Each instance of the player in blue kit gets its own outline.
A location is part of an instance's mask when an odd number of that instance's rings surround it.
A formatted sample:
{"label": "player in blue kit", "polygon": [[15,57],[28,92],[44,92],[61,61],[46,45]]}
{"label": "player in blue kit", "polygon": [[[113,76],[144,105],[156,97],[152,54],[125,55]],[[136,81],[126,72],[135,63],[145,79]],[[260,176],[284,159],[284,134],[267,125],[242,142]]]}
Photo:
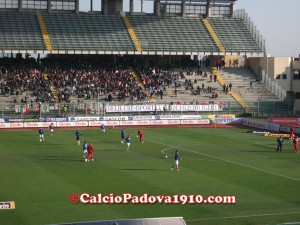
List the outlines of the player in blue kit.
{"label": "player in blue kit", "polygon": [[88,146],[87,141],[85,141],[82,147],[83,149],[83,157],[84,161],[88,161],[87,160],[88,149],[87,151]]}
{"label": "player in blue kit", "polygon": [[39,130],[39,136],[40,142],[44,141],[44,131],[41,127]]}
{"label": "player in blue kit", "polygon": [[76,141],[79,146],[80,144],[80,138],[81,134],[79,130],[77,130],[75,134],[76,136]]}
{"label": "player in blue kit", "polygon": [[127,128],[123,128],[121,131],[121,143],[123,144],[125,139],[126,129]]}
{"label": "player in blue kit", "polygon": [[100,128],[102,133],[102,135],[104,135],[106,131],[106,127],[103,123]]}
{"label": "player in blue kit", "polygon": [[130,146],[131,142],[131,138],[129,134],[128,137],[125,139],[127,144],[127,151],[129,151]]}
{"label": "player in blue kit", "polygon": [[174,158],[174,164],[171,168],[171,170],[174,170],[175,167],[176,171],[180,171],[179,168],[179,159],[183,160],[181,159],[183,158],[180,158],[178,151],[179,150],[176,150]]}

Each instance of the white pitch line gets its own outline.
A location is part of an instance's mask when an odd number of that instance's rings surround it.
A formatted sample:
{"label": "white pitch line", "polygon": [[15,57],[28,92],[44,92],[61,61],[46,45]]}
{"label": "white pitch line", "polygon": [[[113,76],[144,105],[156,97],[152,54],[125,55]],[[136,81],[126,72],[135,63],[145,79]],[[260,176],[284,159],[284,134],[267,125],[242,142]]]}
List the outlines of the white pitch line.
{"label": "white pitch line", "polygon": [[[187,157],[183,157],[186,159],[196,160],[207,161],[213,162],[211,161],[216,162],[220,162],[220,160],[212,160],[214,159],[210,160],[204,159],[199,159]],[[169,156],[173,156],[170,154],[165,153],[166,150],[171,149],[173,148],[171,147],[167,148],[166,148],[162,150],[161,149],[162,154]]]}
{"label": "white pitch line", "polygon": [[168,155],[170,154],[165,153],[165,151],[172,148],[173,147],[170,147],[166,148],[160,151],[163,153],[161,154]]}
{"label": "white pitch line", "polygon": [[270,216],[287,215],[300,214],[300,212],[291,212],[289,213],[283,213],[267,214],[259,214],[253,215],[237,216],[227,217],[211,218],[196,219],[188,220],[184,220],[187,221],[191,222],[193,221],[197,221],[214,220],[231,219],[245,218],[256,217]]}
{"label": "white pitch line", "polygon": [[202,155],[216,159],[230,163],[244,167],[249,168],[260,171],[266,173],[267,173],[281,177],[295,181],[300,181],[300,179],[294,178],[279,174],[269,171],[262,169],[247,165],[236,162],[229,160],[228,160],[214,156],[203,153],[196,152],[191,150],[176,146],[174,146],[166,144],[153,141],[149,140],[147,141],[154,143],[159,144],[170,147],[171,148],[179,148],[183,150],[197,154]]}

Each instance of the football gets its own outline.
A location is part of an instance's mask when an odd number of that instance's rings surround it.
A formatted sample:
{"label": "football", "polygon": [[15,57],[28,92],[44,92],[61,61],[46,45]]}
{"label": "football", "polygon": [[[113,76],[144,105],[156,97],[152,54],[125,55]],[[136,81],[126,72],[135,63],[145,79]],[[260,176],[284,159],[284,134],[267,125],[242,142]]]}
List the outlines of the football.
{"label": "football", "polygon": [[169,158],[168,157],[166,154],[165,158]]}

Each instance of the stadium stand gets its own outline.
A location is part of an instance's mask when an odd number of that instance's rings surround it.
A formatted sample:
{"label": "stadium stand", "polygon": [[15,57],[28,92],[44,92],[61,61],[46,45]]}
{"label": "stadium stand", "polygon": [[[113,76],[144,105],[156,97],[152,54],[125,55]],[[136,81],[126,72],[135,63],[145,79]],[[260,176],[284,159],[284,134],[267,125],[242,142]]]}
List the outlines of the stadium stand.
{"label": "stadium stand", "polygon": [[[262,52],[262,50],[251,35],[240,18],[210,18],[207,20],[202,20],[197,16],[189,17],[167,16],[141,15],[133,15],[123,18],[119,15],[102,15],[95,13],[49,13],[45,12],[41,13],[24,12],[20,13],[12,12],[2,12],[0,16],[0,35],[1,39],[0,46],[1,50],[57,50],[66,51],[71,50],[92,51],[96,50],[121,51],[155,51],[198,52],[222,52],[226,51],[235,52]],[[211,32],[204,23],[208,21],[213,29]]]}
{"label": "stadium stand", "polygon": [[[47,61],[41,63],[13,60],[4,61],[3,68],[7,71],[1,79],[1,91],[6,101],[16,101],[12,97],[18,92],[23,94],[24,101],[31,100],[45,102],[63,102],[99,100],[108,101],[126,101],[130,102],[151,100],[159,102],[168,101],[181,101],[185,102],[196,101],[213,101],[232,102],[229,104],[237,104],[237,108],[246,108],[246,102],[254,102],[268,100],[279,101],[267,88],[255,81],[256,77],[247,70],[235,68],[227,68],[223,71],[218,71],[217,79],[206,64],[200,74],[186,69],[184,63],[187,58],[195,64],[195,60],[190,60],[190,55],[199,56],[203,55],[214,60],[219,56],[228,54],[237,55],[249,53],[263,53],[264,49],[247,27],[243,19],[231,16],[209,17],[199,14],[183,15],[167,14],[138,14],[121,12],[109,14],[94,12],[85,13],[81,12],[75,13],[71,11],[37,11],[31,10],[20,12],[10,10],[1,12],[0,17],[0,49],[4,54],[15,50],[24,53],[55,54],[108,54],[114,63],[109,64],[88,62],[66,62],[60,59]],[[119,58],[125,58],[131,63],[125,64],[121,63]],[[227,91],[229,82],[233,86],[232,91]],[[180,66],[174,65],[174,58]],[[142,55],[140,58],[131,54]],[[254,83],[250,89],[250,81]]]}
{"label": "stadium stand", "polygon": [[136,15],[132,16],[128,16],[131,23],[135,30],[143,49],[148,50],[192,51],[213,52],[219,51],[217,46],[209,34],[202,21],[197,17],[177,17],[167,16],[161,17],[150,15],[144,15],[142,16]]}
{"label": "stadium stand", "polygon": [[220,18],[208,18],[210,23],[227,52],[258,52],[263,51],[255,41],[243,22],[241,18],[229,18],[224,17]]}
{"label": "stadium stand", "polygon": [[52,43],[54,50],[130,50],[135,50],[135,47],[124,25],[120,16],[116,15],[104,15],[84,13],[75,14],[69,13],[43,13],[43,15]]}
{"label": "stadium stand", "polygon": [[0,13],[0,49],[3,50],[45,50],[45,46],[38,22],[35,13],[25,12],[20,13],[14,12],[6,12],[4,11]]}
{"label": "stadium stand", "polygon": [[273,94],[265,88],[265,86],[257,80],[257,76],[250,70],[246,68],[227,68],[223,71],[219,71],[219,72],[221,76],[227,84],[232,84],[232,90],[233,90],[239,94],[246,101],[255,101],[263,99],[266,99],[274,101],[278,100],[278,99],[275,94]]}

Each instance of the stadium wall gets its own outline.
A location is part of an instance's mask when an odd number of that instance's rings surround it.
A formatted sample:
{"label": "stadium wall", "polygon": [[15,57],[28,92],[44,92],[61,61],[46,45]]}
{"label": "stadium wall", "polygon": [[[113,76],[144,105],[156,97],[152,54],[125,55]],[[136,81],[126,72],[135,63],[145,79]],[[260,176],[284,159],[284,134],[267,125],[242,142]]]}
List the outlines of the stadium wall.
{"label": "stadium wall", "polygon": [[265,56],[267,57],[260,58],[256,57],[252,58],[248,58],[247,64],[251,70],[255,73],[262,83],[264,83],[268,90],[275,94],[280,100],[285,100],[287,96],[287,91],[292,91],[292,79],[293,81],[292,72],[292,57],[271,57]]}

